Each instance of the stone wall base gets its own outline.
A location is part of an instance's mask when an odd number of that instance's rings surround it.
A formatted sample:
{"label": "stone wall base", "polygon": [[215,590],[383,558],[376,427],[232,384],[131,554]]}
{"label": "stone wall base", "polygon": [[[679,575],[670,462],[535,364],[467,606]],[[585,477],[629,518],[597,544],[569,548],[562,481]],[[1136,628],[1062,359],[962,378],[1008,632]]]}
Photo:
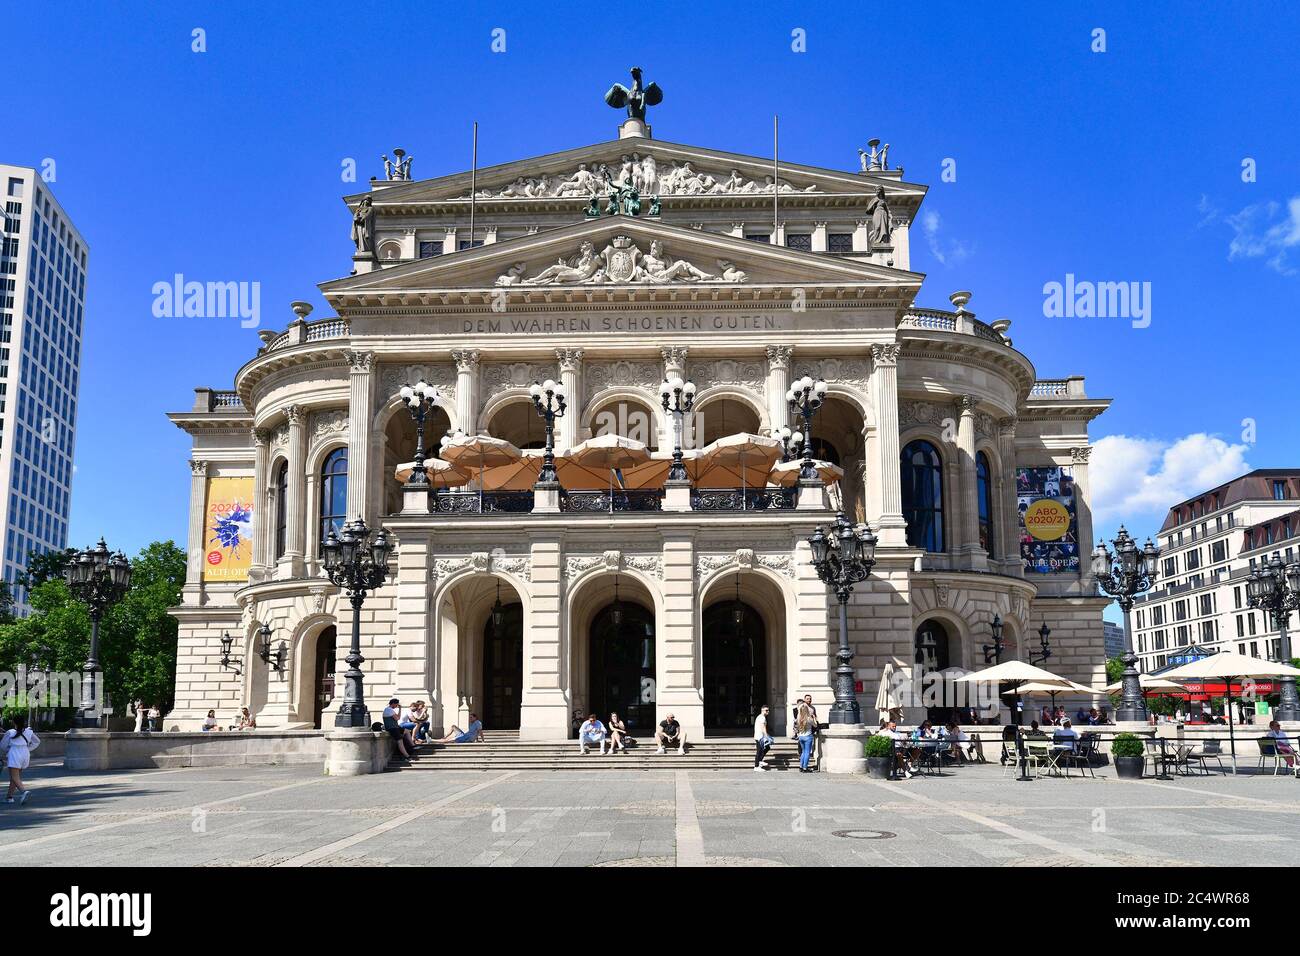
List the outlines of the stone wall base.
{"label": "stone wall base", "polygon": [[65,735],[64,768],[77,771],[193,767],[264,766],[323,763],[326,756],[325,738],[321,731],[251,732],[144,733],[71,730]]}
{"label": "stone wall base", "polygon": [[865,725],[831,724],[821,734],[821,754],[819,767],[823,772],[841,774],[865,774],[867,766],[865,754],[865,742],[869,733]]}

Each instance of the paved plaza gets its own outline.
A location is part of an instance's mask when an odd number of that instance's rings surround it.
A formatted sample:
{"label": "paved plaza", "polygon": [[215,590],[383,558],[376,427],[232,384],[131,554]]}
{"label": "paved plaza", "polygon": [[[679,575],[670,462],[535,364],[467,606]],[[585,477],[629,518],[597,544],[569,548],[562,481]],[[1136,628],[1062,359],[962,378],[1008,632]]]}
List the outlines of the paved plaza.
{"label": "paved plaza", "polygon": [[1108,769],[1095,779],[1045,779],[1026,784],[1003,777],[997,764],[899,783],[790,772],[621,771],[599,772],[409,772],[352,778],[326,778],[316,766],[128,771],[92,775],[67,773],[57,763],[38,761],[28,776],[34,794],[26,808],[0,804],[0,864],[86,866],[445,865],[449,866],[736,865],[1062,865],[1183,866],[1290,865],[1300,833],[1300,783],[1290,777],[1224,776],[1119,782]]}

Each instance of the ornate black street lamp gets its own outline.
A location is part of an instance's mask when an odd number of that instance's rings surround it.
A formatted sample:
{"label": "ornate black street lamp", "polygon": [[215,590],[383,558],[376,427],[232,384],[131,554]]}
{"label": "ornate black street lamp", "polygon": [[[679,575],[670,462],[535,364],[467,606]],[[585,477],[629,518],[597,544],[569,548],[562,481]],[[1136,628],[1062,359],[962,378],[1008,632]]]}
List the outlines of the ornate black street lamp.
{"label": "ornate black street lamp", "polygon": [[812,428],[813,415],[823,405],[828,388],[827,382],[820,380],[815,380],[808,376],[804,376],[793,384],[786,394],[787,401],[792,412],[800,416],[804,421],[803,436],[802,463],[799,477],[800,481],[819,480],[813,464]]}
{"label": "ornate black street lamp", "polygon": [[404,385],[399,393],[416,425],[417,442],[413,467],[407,483],[411,485],[426,485],[428,480],[425,466],[424,429],[427,416],[434,407],[439,396],[438,389],[422,379],[414,385]]}
{"label": "ornate black street lamp", "polygon": [[278,648],[272,649],[272,631],[269,625],[263,624],[259,629],[259,638],[258,655],[270,668],[272,672],[282,672],[285,667],[285,660],[287,656],[287,645],[284,639],[280,641]]}
{"label": "ornate black street lamp", "polygon": [[545,449],[542,468],[539,474],[537,485],[558,485],[558,477],[555,466],[554,445],[554,425],[557,418],[564,417],[567,405],[567,398],[563,385],[549,379],[542,383],[535,382],[529,389],[536,410],[545,422]]}
{"label": "ornate black street lamp", "polygon": [[819,525],[809,539],[813,563],[820,579],[834,590],[839,603],[839,644],[835,682],[835,701],[831,707],[829,722],[833,724],[861,724],[861,714],[855,691],[854,677],[850,662],[854,656],[848,642],[848,626],[847,605],[854,584],[867,579],[875,562],[876,537],[866,524],[852,525],[841,512],[836,515],[835,523],[828,533]]}
{"label": "ornate black street lamp", "polygon": [[350,651],[345,659],[350,666],[345,673],[346,684],[344,698],[335,720],[335,727],[363,728],[369,726],[369,716],[365,706],[363,680],[360,664],[365,661],[360,651],[360,613],[368,593],[382,585],[390,573],[389,562],[391,547],[386,530],[371,531],[360,517],[344,526],[338,535],[331,529],[323,544],[325,570],[331,582],[347,591],[353,613]]}
{"label": "ornate black street lamp", "polygon": [[234,639],[227,632],[223,631],[220,641],[222,653],[219,663],[221,667],[233,670],[235,677],[241,676],[243,661],[239,658],[232,657],[231,652],[233,648]]}
{"label": "ornate black street lamp", "polygon": [[105,611],[124,597],[130,585],[131,569],[128,559],[121,552],[111,553],[102,537],[95,548],[71,553],[65,573],[65,579],[74,598],[87,605],[92,626],[89,653],[83,668],[81,684],[81,698],[73,724],[82,728],[100,727],[102,716],[97,700],[98,675],[100,671],[99,656],[99,625]]}
{"label": "ornate black street lamp", "polygon": [[774,436],[782,442],[782,462],[792,461],[800,449],[803,438],[802,432],[796,430],[792,431],[788,426],[782,426],[774,431]]}
{"label": "ornate black street lamp", "polygon": [[1112,555],[1102,540],[1092,554],[1092,571],[1101,590],[1118,601],[1124,616],[1125,650],[1121,658],[1123,665],[1121,701],[1115,715],[1118,721],[1147,721],[1148,714],[1141,688],[1137,656],[1134,650],[1130,616],[1134,596],[1150,589],[1154,584],[1158,571],[1159,549],[1148,539],[1141,550],[1122,525],[1112,544],[1115,550]]}
{"label": "ornate black street lamp", "polygon": [[660,389],[662,408],[674,417],[674,444],[673,461],[668,476],[669,481],[685,481],[688,477],[683,461],[682,442],[683,416],[690,413],[693,409],[696,392],[696,386],[690,380],[684,381],[676,375],[663,382]]}
{"label": "ornate black street lamp", "polygon": [[990,628],[994,643],[982,645],[986,664],[998,664],[1005,647],[1002,636],[1004,626],[1000,616],[995,613]]}
{"label": "ornate black street lamp", "polygon": [[[1280,662],[1290,665],[1292,652],[1288,628],[1290,611],[1300,608],[1300,563],[1291,563],[1284,566],[1279,556],[1275,553],[1272,558],[1250,574],[1247,581],[1247,602],[1250,607],[1262,609],[1273,617],[1280,634]],[[1294,676],[1280,677],[1280,700],[1274,719],[1281,721],[1300,721],[1300,702]]]}
{"label": "ornate black street lamp", "polygon": [[1044,622],[1038,631],[1040,639],[1040,653],[1036,656],[1032,651],[1027,654],[1027,661],[1031,664],[1036,664],[1043,663],[1052,656],[1052,649],[1050,645],[1050,640],[1051,628]]}

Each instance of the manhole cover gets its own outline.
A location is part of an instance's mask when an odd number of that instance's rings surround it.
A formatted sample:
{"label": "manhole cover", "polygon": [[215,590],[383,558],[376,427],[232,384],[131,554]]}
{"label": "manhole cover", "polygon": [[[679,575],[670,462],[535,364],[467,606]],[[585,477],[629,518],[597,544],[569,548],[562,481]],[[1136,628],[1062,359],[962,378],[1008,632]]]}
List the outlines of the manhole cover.
{"label": "manhole cover", "polygon": [[852,839],[871,840],[878,840],[895,838],[897,834],[887,831],[860,829],[850,829],[844,830],[833,831],[832,835],[836,837]]}

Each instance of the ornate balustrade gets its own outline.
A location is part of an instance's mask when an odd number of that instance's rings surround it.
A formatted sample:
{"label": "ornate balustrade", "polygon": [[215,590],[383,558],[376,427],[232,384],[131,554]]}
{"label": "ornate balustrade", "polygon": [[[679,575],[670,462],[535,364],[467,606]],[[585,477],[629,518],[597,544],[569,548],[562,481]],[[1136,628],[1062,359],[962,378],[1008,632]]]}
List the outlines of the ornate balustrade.
{"label": "ornate balustrade", "polygon": [[691,496],[691,508],[695,511],[727,512],[738,511],[792,510],[797,502],[797,488],[731,488],[727,489],[693,489]]}
{"label": "ornate balustrade", "polygon": [[663,493],[658,489],[642,490],[617,490],[612,491],[565,491],[561,493],[560,506],[562,512],[580,513],[654,512],[662,510]]}

